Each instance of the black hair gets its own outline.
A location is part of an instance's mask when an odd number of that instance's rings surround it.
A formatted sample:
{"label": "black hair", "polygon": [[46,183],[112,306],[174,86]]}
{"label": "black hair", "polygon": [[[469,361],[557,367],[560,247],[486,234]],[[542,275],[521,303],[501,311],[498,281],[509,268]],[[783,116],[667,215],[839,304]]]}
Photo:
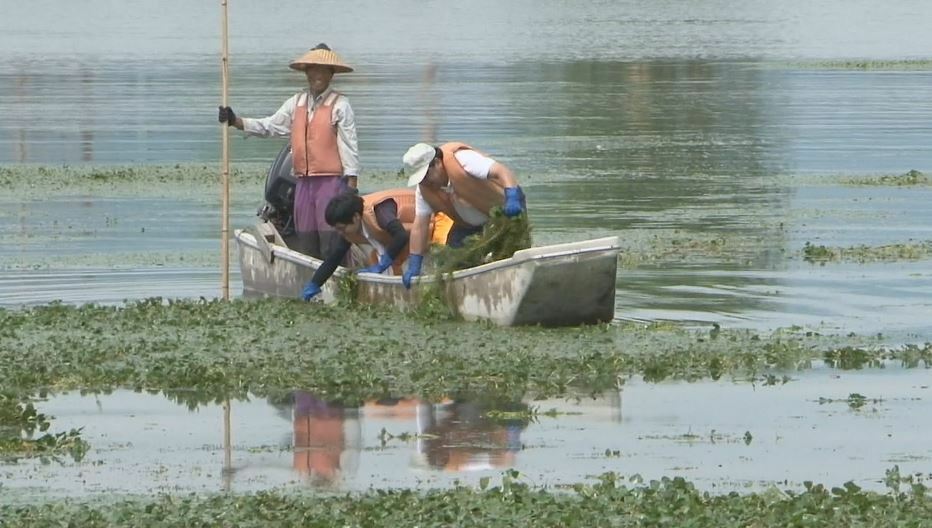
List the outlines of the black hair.
{"label": "black hair", "polygon": [[430,162],[432,166],[438,160],[442,162],[443,158],[443,154],[442,150],[438,147],[434,147],[435,153],[434,159]]}
{"label": "black hair", "polygon": [[325,221],[331,226],[338,224],[348,224],[352,223],[354,214],[362,214],[363,210],[363,199],[357,194],[353,192],[344,192],[331,199],[326,208],[325,213]]}

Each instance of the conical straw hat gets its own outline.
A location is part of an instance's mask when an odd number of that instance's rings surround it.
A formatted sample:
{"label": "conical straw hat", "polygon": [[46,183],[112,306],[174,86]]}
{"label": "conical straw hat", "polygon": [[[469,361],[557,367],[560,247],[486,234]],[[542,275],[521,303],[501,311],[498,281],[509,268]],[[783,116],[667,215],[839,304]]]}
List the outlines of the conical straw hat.
{"label": "conical straw hat", "polygon": [[353,68],[344,63],[342,59],[325,44],[321,43],[290,63],[289,67],[295,70],[303,71],[308,65],[323,65],[332,67],[335,73],[341,73],[352,72]]}

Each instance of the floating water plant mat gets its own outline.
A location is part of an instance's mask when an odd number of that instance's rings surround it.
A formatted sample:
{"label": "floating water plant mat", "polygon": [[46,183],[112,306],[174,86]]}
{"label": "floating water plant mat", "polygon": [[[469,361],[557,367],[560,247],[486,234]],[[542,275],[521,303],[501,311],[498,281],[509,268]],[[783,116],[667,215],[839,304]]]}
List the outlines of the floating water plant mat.
{"label": "floating water plant mat", "polygon": [[851,482],[834,487],[808,483],[803,493],[785,492],[775,488],[764,493],[713,495],[697,490],[690,482],[678,477],[642,482],[641,477],[605,473],[587,482],[558,490],[539,488],[523,480],[518,471],[507,471],[497,483],[486,477],[478,487],[463,487],[442,491],[382,490],[339,496],[266,492],[254,494],[164,495],[154,498],[116,500],[42,502],[34,505],[0,506],[0,526],[33,527],[81,526],[86,528],[132,526],[162,527],[265,526],[403,526],[510,527],[519,526],[584,528],[618,526],[696,527],[700,528],[813,526],[818,527],[853,526],[927,526],[932,514],[932,500],[925,485],[910,476],[902,477],[894,467],[886,474],[887,493],[868,492]]}
{"label": "floating water plant mat", "polygon": [[891,186],[898,187],[909,186],[932,185],[932,178],[920,171],[913,169],[903,174],[895,175],[883,175],[872,177],[851,177],[843,179],[842,182],[851,185],[878,186]]}
{"label": "floating water plant mat", "polygon": [[373,306],[309,305],[300,301],[272,299],[256,301],[167,301],[152,299],[120,307],[87,305],[79,307],[55,304],[24,310],[0,310],[0,386],[5,394],[28,396],[42,390],[103,390],[115,388],[197,391],[215,399],[270,395],[299,388],[348,404],[398,394],[418,395],[434,402],[457,394],[481,394],[513,400],[528,394],[541,397],[562,395],[572,386],[599,392],[616,386],[620,376],[639,375],[650,381],[738,376],[745,380],[763,377],[771,369],[800,369],[816,358],[853,367],[892,358],[914,366],[932,362],[932,344],[885,344],[882,336],[823,336],[793,328],[764,335],[748,331],[716,328],[692,331],[669,325],[598,325],[570,329],[502,328],[487,324],[440,321]]}
{"label": "floating water plant mat", "polygon": [[[0,192],[6,199],[37,200],[45,199],[50,191],[67,195],[90,195],[96,197],[136,196],[143,197],[181,198],[214,202],[219,201],[220,172],[218,166],[192,163],[169,165],[95,165],[58,166],[44,165],[0,165]],[[238,162],[231,169],[230,180],[233,199],[260,205],[263,199],[263,191],[269,163]],[[382,188],[401,185],[401,179],[393,171],[366,173],[365,188]]]}
{"label": "floating water plant mat", "polygon": [[[733,377],[765,385],[793,382],[784,375],[805,368],[816,358],[839,368],[864,368],[893,358],[908,367],[924,367],[932,361],[932,345],[885,345],[882,336],[822,336],[794,329],[767,335],[718,328],[690,331],[668,325],[607,325],[566,329],[514,328],[432,321],[390,310],[307,305],[303,302],[276,300],[222,302],[202,301],[166,302],[156,299],[120,307],[51,305],[22,311],[0,310],[0,386],[7,397],[0,430],[6,439],[23,438],[53,420],[29,406],[35,396],[74,389],[96,392],[119,388],[163,392],[175,402],[195,406],[201,403],[260,397],[275,400],[300,388],[348,406],[393,395],[420,395],[425,401],[478,397],[515,401],[615,389],[630,375],[649,381]],[[122,503],[127,510],[108,510],[111,506],[55,503],[69,515],[139,515],[174,504],[192,526],[191,507],[220,514],[214,507],[251,517],[262,500],[294,502],[298,508],[307,498],[271,493],[232,498],[195,497],[159,502]],[[71,436],[41,454],[16,452],[5,455],[79,458],[87,447]],[[400,497],[416,506],[425,500],[458,501],[463,490],[424,496],[409,492]],[[563,501],[567,494],[521,488],[524,500]],[[50,514],[42,506],[23,518],[22,509],[3,517],[19,526]],[[380,493],[352,499],[375,507],[400,505]],[[483,502],[482,508],[494,506],[483,498],[488,491],[472,490],[463,496]],[[495,510],[514,523],[522,523],[506,511]],[[584,503],[596,497],[583,494],[574,498]],[[398,525],[411,525],[410,519],[401,516]],[[840,499],[827,491],[824,500]],[[755,495],[767,509],[771,504]]]}

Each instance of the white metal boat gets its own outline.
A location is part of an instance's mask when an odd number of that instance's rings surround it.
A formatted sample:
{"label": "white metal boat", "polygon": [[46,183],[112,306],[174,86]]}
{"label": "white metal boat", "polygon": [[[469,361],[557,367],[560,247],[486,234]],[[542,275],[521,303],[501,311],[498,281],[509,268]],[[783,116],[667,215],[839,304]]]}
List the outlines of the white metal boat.
{"label": "white metal boat", "polygon": [[[358,302],[385,304],[405,309],[416,305],[420,297],[439,279],[447,302],[464,320],[488,320],[501,325],[531,325],[562,326],[611,321],[614,315],[618,246],[617,236],[576,242],[537,247],[518,251],[510,258],[454,272],[442,278],[429,273],[416,278],[410,290],[405,288],[400,277],[365,273],[360,274],[356,293]],[[297,297],[323,261],[289,249],[272,223],[264,222],[253,228],[235,231],[245,296]],[[353,271],[341,267],[324,286],[320,297],[323,302],[335,301],[340,276]]]}

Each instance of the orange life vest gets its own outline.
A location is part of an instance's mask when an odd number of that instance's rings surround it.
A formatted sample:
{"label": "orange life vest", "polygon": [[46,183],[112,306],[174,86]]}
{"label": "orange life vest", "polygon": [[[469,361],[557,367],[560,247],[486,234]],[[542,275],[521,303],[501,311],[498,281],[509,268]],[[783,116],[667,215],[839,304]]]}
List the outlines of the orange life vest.
{"label": "orange life vest", "polygon": [[[465,202],[487,215],[493,207],[502,205],[504,201],[504,188],[493,181],[471,177],[465,170],[453,154],[460,150],[476,150],[466,144],[459,142],[450,142],[439,147],[443,154],[442,164],[456,195]],[[419,187],[423,197],[435,212],[442,212],[453,219],[457,223],[466,223],[456,211],[451,195],[442,190],[421,183]]]}
{"label": "orange life vest", "polygon": [[343,176],[343,168],[337,144],[337,132],[332,120],[332,113],[335,102],[342,94],[334,91],[316,108],[309,123],[307,116],[307,102],[311,94],[299,99],[292,122],[291,139],[294,174],[300,177],[309,176]]}
{"label": "orange life vest", "polygon": [[[407,188],[385,190],[368,194],[363,196],[363,211],[361,220],[365,227],[367,233],[384,247],[388,247],[392,241],[392,235],[378,225],[375,211],[376,207],[387,200],[394,200],[398,210],[398,218],[409,233],[415,217],[414,210],[415,194],[413,189]],[[410,249],[406,246],[393,262],[393,271],[397,274],[401,274],[403,262],[407,259]],[[358,245],[370,243],[360,231],[350,236],[346,236],[347,240]],[[374,250],[369,256],[370,264],[378,263],[379,256]]]}
{"label": "orange life vest", "polygon": [[[409,234],[415,220],[415,192],[413,188],[395,188],[372,193],[362,196],[363,202],[363,211],[361,219],[368,234],[384,247],[388,247],[392,241],[392,235],[378,225],[375,210],[377,206],[390,199],[395,201],[397,207],[399,220]],[[445,244],[447,234],[452,225],[452,221],[442,213],[437,213],[431,217],[429,232],[429,238],[439,244]],[[403,264],[409,256],[409,247],[406,246],[393,262],[393,272],[399,276],[403,270]],[[370,243],[360,231],[351,235],[346,237],[349,242],[359,245]],[[374,250],[369,256],[369,264],[374,264],[378,262],[379,256]],[[443,237],[438,239],[434,237]]]}

